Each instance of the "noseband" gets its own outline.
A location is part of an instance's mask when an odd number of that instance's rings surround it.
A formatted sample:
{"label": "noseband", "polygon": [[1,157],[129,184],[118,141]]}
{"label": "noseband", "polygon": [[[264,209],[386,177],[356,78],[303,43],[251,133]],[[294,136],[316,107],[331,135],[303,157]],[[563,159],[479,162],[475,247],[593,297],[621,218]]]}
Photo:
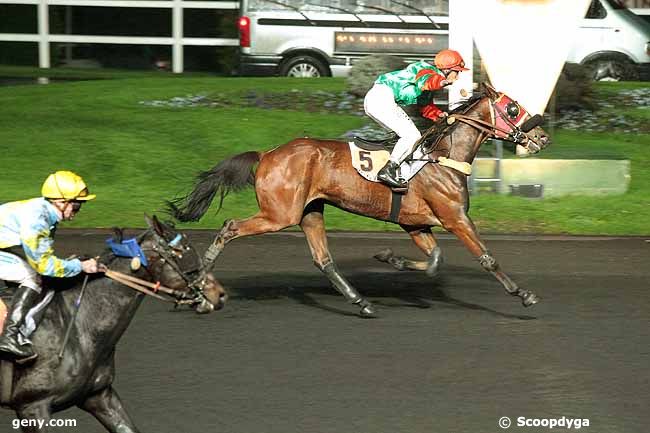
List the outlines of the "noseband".
{"label": "noseband", "polygon": [[[193,305],[198,304],[206,300],[203,292],[204,280],[204,275],[200,272],[203,267],[201,258],[191,247],[182,245],[183,235],[177,234],[170,242],[151,228],[137,237],[135,241],[142,253],[139,257],[143,257],[142,264],[149,275],[153,277],[152,264],[147,262],[145,251],[153,251],[158,257],[163,266],[168,265],[175,271],[178,276],[186,282],[189,292],[180,291],[166,288],[158,283],[152,283],[112,271],[108,276],[136,290],[159,299],[173,302],[177,305]],[[153,246],[143,249],[139,244],[147,234],[151,234],[153,238]],[[157,295],[158,290],[173,297],[175,301]],[[191,254],[187,260],[187,254]],[[112,254],[117,255],[114,250]],[[149,287],[152,291],[144,287]]]}
{"label": "noseband", "polygon": [[[517,144],[526,145],[532,140],[527,133],[535,127],[539,125],[543,119],[540,115],[531,116],[517,103],[503,94],[495,101],[488,97],[491,118],[491,122],[486,121],[468,116],[464,114],[450,114],[447,121],[450,125],[457,120],[470,126],[486,134],[488,138],[499,138],[508,140]],[[501,102],[502,98],[507,98],[506,101]],[[505,123],[505,127],[498,124]]]}

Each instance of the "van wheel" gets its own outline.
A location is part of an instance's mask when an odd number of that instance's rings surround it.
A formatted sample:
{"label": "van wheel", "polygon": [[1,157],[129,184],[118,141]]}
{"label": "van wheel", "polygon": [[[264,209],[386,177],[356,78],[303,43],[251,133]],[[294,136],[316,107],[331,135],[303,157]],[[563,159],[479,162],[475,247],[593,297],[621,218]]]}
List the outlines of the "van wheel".
{"label": "van wheel", "polygon": [[635,81],[639,80],[639,75],[633,64],[628,61],[623,59],[607,58],[588,61],[585,65],[589,70],[589,74],[594,81]]}
{"label": "van wheel", "polygon": [[280,72],[280,76],[307,78],[315,78],[329,75],[329,69],[323,62],[311,56],[304,55],[290,58],[281,65]]}

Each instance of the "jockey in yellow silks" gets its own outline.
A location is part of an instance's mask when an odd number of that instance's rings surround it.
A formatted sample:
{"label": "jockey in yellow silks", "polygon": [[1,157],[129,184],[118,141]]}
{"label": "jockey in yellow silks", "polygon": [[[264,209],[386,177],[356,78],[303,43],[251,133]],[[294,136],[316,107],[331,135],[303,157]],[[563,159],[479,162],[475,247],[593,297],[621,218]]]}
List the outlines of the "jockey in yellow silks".
{"label": "jockey in yellow silks", "polygon": [[79,210],[82,203],[94,199],[95,195],[89,194],[86,185],[81,177],[70,171],[58,171],[48,176],[42,187],[42,197],[7,203],[0,206],[0,279],[19,284],[14,296],[12,308],[6,320],[3,333],[0,337],[0,354],[15,359],[35,358],[29,337],[36,327],[38,319],[53,296],[53,291],[43,291],[41,285],[41,276],[56,277],[71,277],[83,272],[91,273],[99,271],[96,260],[62,259],[55,256],[53,248],[53,236],[58,223],[63,220],[71,220]]}

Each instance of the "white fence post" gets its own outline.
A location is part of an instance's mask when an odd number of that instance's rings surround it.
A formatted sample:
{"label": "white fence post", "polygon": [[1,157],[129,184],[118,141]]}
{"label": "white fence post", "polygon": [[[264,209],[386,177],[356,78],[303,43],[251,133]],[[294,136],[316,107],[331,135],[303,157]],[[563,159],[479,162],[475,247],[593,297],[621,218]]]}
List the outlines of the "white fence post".
{"label": "white fence post", "polygon": [[172,17],[172,36],[173,40],[172,53],[173,73],[183,73],[184,67],[183,32],[184,34],[183,25],[183,9],[182,0],[173,0]]}
{"label": "white fence post", "polygon": [[50,68],[50,57],[49,34],[49,13],[47,0],[40,0],[37,6],[39,41],[39,68]]}

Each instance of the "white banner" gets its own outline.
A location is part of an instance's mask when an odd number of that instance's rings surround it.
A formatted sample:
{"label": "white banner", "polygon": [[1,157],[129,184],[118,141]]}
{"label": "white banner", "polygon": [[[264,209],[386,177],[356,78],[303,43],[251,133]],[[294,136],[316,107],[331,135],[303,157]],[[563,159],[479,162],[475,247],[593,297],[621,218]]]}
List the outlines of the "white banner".
{"label": "white banner", "polygon": [[493,86],[518,101],[532,114],[542,114],[549,100],[573,42],[575,33],[585,15],[591,0],[477,0],[469,2],[462,2],[471,5],[464,18],[470,21],[475,43]]}

